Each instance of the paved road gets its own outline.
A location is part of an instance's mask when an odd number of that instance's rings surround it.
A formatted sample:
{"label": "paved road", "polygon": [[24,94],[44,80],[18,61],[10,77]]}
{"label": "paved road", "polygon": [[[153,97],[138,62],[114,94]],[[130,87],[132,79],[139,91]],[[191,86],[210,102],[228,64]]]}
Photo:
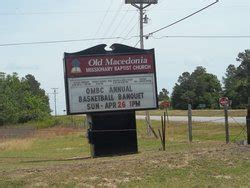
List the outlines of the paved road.
{"label": "paved road", "polygon": [[[199,122],[214,122],[223,123],[225,122],[225,118],[223,117],[203,117],[193,116],[192,119],[192,121]],[[246,117],[229,117],[228,121],[230,122],[228,123],[236,123],[234,122],[241,123],[246,123]],[[169,120],[172,121],[187,121],[188,119],[188,117],[186,116],[169,116]],[[159,120],[162,118],[159,116],[150,116],[151,120]],[[136,118],[139,119],[145,119],[145,116],[143,115],[137,115]]]}

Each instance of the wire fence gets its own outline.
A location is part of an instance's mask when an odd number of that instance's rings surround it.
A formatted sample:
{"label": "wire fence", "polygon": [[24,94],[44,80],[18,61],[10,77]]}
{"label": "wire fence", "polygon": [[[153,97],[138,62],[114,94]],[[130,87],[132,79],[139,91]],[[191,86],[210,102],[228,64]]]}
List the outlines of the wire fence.
{"label": "wire fence", "polygon": [[[46,162],[71,161],[89,158],[89,151],[85,144],[78,144],[86,141],[87,124],[86,120],[82,120],[82,122],[69,119],[70,120],[63,125],[54,126],[49,128],[39,129],[34,126],[12,126],[0,127],[0,152],[4,153],[0,156],[0,160],[10,162],[15,161],[22,161],[17,163],[28,164]],[[180,148],[191,148],[187,143],[187,140],[183,142],[183,137],[185,140],[186,132],[184,130],[185,123],[181,122],[176,127],[172,126],[171,128],[175,128],[174,132],[169,128],[166,136],[170,137],[172,133],[176,140],[166,140],[166,150],[172,151],[171,148],[176,148],[175,153],[180,150]],[[142,136],[143,142],[139,141],[138,146],[144,149],[140,151],[149,151],[152,153],[159,149],[160,143],[160,138],[156,139],[152,138],[143,138]],[[20,139],[24,138],[33,139],[34,137],[39,139],[42,138],[43,145],[34,144],[34,146],[28,146],[27,152],[25,150],[16,150],[14,145],[18,146],[24,142],[16,142],[16,139]],[[239,122],[233,117],[228,117],[235,122],[231,126],[236,126],[241,130],[232,136],[231,141],[236,141],[245,137],[245,125]],[[210,121],[196,122],[195,125],[199,125],[199,130],[205,129],[210,126],[208,130],[212,130],[213,126],[213,121],[209,120]],[[199,145],[200,141],[198,137],[205,136],[210,136],[202,133],[196,130],[194,132],[194,144]],[[46,138],[47,134],[51,139],[54,136],[62,136],[66,135],[69,136],[67,139],[51,140],[48,143]],[[141,122],[137,124],[143,125],[137,128],[139,135],[139,131],[143,131],[146,136],[146,126]],[[4,139],[11,139],[14,141],[13,146],[8,144],[4,144]],[[58,143],[63,141],[63,144],[52,146],[47,148],[47,145],[52,144],[55,140]],[[202,140],[204,144],[208,140],[209,145],[214,137],[209,137],[211,138]],[[223,125],[221,122],[217,127],[222,130]],[[14,148],[9,150],[1,149],[5,147],[10,147]],[[225,118],[216,118],[216,120],[222,120]],[[179,125],[182,125],[182,129],[178,129]],[[176,122],[170,122],[174,126]],[[179,135],[183,135],[182,138],[178,137]],[[203,149],[203,145],[198,147]],[[221,130],[220,135],[224,134]],[[219,142],[220,146],[223,142]],[[135,131],[132,128],[131,131]],[[74,137],[74,140],[70,139]],[[5,141],[8,143],[8,140]],[[35,151],[30,152],[31,150]]]}
{"label": "wire fence", "polygon": [[[209,140],[213,140],[215,138],[215,134],[220,135],[220,139],[227,133],[223,132],[225,131],[225,117],[221,117],[215,118],[211,117],[202,117],[192,116],[193,129],[192,132],[194,139],[198,139],[196,140],[202,139],[201,136]],[[243,142],[248,139],[247,138],[247,133],[246,124],[243,120],[245,118],[239,117],[228,116],[229,128],[229,132],[230,142],[239,143]],[[182,134],[187,134],[187,132],[183,132],[183,130],[180,130],[178,125],[183,125],[184,127],[187,126],[188,122],[188,117],[186,116],[177,117],[177,119],[174,119],[174,118],[170,116],[168,123],[168,124],[173,127],[169,128],[174,130],[170,130],[170,135],[174,140],[174,136],[177,136],[178,132],[182,131]],[[215,125],[218,132],[219,133],[217,133],[210,128],[214,125]],[[161,120],[155,116],[154,120]],[[171,132],[175,132],[176,135],[174,135]],[[207,132],[211,131],[211,134]],[[204,130],[204,132],[201,131]]]}
{"label": "wire fence", "polygon": [[241,128],[241,132],[237,135],[234,137],[233,137],[232,141],[236,142],[237,140],[238,139],[239,139],[242,134],[243,136],[243,137],[246,141],[247,137],[247,130],[245,125],[240,123],[235,120],[235,118],[230,116],[230,117],[235,123],[235,124]]}
{"label": "wire fence", "polygon": [[[82,121],[83,122],[76,121],[72,120],[67,122],[63,125],[59,125],[48,128],[42,129],[44,128],[38,128],[35,126],[10,126],[0,127],[0,140],[3,139],[14,139],[32,137],[38,136],[40,137],[44,137],[53,135],[57,136],[64,135],[68,135],[77,133],[86,134],[88,126],[86,120]],[[230,137],[232,142],[236,142],[240,140],[241,139],[247,139],[247,133],[246,126],[243,122],[238,122],[236,118],[232,116],[228,116],[233,122],[234,123],[229,123],[229,128],[232,128],[237,127],[241,129],[233,132],[235,133],[229,132],[231,133]],[[218,124],[217,120],[221,124],[223,124],[224,117],[220,117],[215,119],[203,121],[195,122],[195,125],[201,125],[203,126],[198,129],[202,129],[202,127],[206,126],[210,126],[214,123]],[[196,135],[196,130],[194,125],[194,139]],[[181,133],[177,133],[178,129],[177,129],[173,131],[177,134],[183,134]],[[113,130],[116,131],[120,131],[118,130]],[[175,129],[174,126],[173,129]],[[111,130],[106,130],[109,131]]]}

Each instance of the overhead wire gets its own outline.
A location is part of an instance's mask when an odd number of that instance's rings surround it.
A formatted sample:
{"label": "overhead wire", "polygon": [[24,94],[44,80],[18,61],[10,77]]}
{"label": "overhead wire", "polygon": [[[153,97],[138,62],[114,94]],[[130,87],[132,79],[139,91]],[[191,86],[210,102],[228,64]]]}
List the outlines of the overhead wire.
{"label": "overhead wire", "polygon": [[135,28],[137,24],[137,21],[131,28],[125,36],[125,37],[122,38],[127,38],[129,35]]}
{"label": "overhead wire", "polygon": [[[123,27],[122,32],[117,36],[123,36],[123,35],[127,30],[129,27],[130,24],[131,26],[131,23],[133,20],[137,12],[137,10],[132,16],[129,20],[128,18],[128,22],[125,22],[127,23],[123,25],[126,27]],[[117,42],[118,42],[118,41],[117,40]]]}
{"label": "overhead wire", "polygon": [[[99,26],[96,31],[94,35],[94,37],[98,37],[96,36],[98,35],[100,30],[102,27],[108,13],[111,7],[114,0],[110,0],[110,3],[103,17],[102,16],[102,20],[100,24],[99,25]],[[92,44],[91,45],[92,47]]]}
{"label": "overhead wire", "polygon": [[173,36],[169,35],[166,35],[158,37],[154,36],[150,36],[155,39],[171,38],[213,38],[217,39],[216,38],[220,39],[227,38],[250,38],[250,35],[171,35]]}
{"label": "overhead wire", "polygon": [[[64,43],[75,42],[88,41],[107,40],[130,40],[133,38],[139,38],[139,36],[137,35],[133,35],[129,37],[128,37],[129,35],[133,30],[137,24],[137,22],[130,30],[125,37],[119,36],[114,37],[110,37],[102,38],[104,37],[96,38],[91,38],[73,39],[60,40],[42,41],[23,42],[11,43],[0,43],[0,47],[9,46],[15,46],[28,45],[45,44]],[[179,38],[177,37],[184,38],[223,38],[250,38],[250,36],[163,36],[158,38],[154,36],[153,39],[172,38]]]}
{"label": "overhead wire", "polygon": [[131,7],[128,7],[123,15],[122,17],[121,15],[121,17],[116,28],[114,29],[110,36],[112,37],[116,32],[118,29],[118,27],[119,29],[121,25],[125,19],[125,17],[127,14],[130,8]]}
{"label": "overhead wire", "polygon": [[[49,11],[27,12],[0,12],[0,16],[17,16],[34,15],[58,15],[77,14],[84,14],[95,13],[99,13],[106,12],[106,10],[76,10],[72,11]],[[237,8],[249,9],[249,5],[232,5],[228,6],[219,7],[216,9],[228,9]],[[165,8],[161,9],[153,10],[156,6],[153,6],[149,8],[148,11],[183,11],[184,8],[173,9]],[[116,12],[116,10],[110,10],[107,12],[111,13],[112,12]],[[137,10],[129,10],[129,12],[134,12]],[[195,9],[190,7],[188,10],[193,10]],[[128,10],[121,10],[121,12],[125,12]],[[158,5],[163,2],[159,1],[157,5]],[[185,10],[187,10],[186,7]]]}
{"label": "overhead wire", "polygon": [[[130,29],[127,33],[124,38],[127,38],[130,34],[131,33],[132,33],[134,29],[135,29],[138,24],[139,27],[137,20],[135,23]],[[134,17],[133,18],[134,20]]]}
{"label": "overhead wire", "polygon": [[140,40],[138,41],[137,42],[134,46],[135,47],[137,47],[138,43],[139,45]]}
{"label": "overhead wire", "polygon": [[109,31],[112,27],[115,22],[115,21],[117,18],[119,14],[121,9],[122,9],[123,5],[124,5],[123,2],[122,2],[119,7],[112,19],[110,23],[104,33],[103,37],[109,36],[108,35]]}
{"label": "overhead wire", "polygon": [[170,27],[189,18],[201,12],[210,7],[219,2],[219,0],[216,0],[216,1],[196,11],[191,14],[188,15],[183,18],[176,21],[168,25],[158,29],[154,31],[147,34],[146,37],[147,38],[158,32]]}
{"label": "overhead wire", "polygon": [[[155,12],[179,12],[181,11],[182,13],[184,9],[185,11],[189,10],[192,11],[197,10],[197,7],[191,7],[187,8],[177,8],[179,9],[175,8],[159,8],[156,10],[151,10],[154,8],[149,9],[150,11]],[[241,8],[244,9],[240,11],[243,11],[245,8],[246,10],[250,8],[248,5],[243,6],[239,6],[235,5],[237,6],[231,6],[217,7],[216,10],[225,9],[230,9],[234,8],[233,9],[237,8],[237,9]]]}
{"label": "overhead wire", "polygon": [[0,47],[13,46],[31,45],[44,44],[50,44],[61,43],[78,42],[87,41],[104,40],[112,40],[116,39],[129,40],[133,38],[137,38],[140,36],[131,36],[127,38],[121,37],[115,37],[99,38],[89,38],[77,39],[61,40],[42,41],[27,42],[13,43],[0,43]]}
{"label": "overhead wire", "polygon": [[[17,16],[34,15],[60,15],[77,14],[83,14],[96,13],[100,13],[104,12],[106,15],[106,11],[107,13],[116,12],[116,10],[112,10],[108,9],[110,10],[88,10],[72,11],[52,11],[36,12],[20,12],[6,13],[8,12],[4,13],[5,12],[0,13],[0,16]],[[126,10],[121,10],[121,12],[126,12]],[[129,11],[133,12],[136,10],[130,10]]]}

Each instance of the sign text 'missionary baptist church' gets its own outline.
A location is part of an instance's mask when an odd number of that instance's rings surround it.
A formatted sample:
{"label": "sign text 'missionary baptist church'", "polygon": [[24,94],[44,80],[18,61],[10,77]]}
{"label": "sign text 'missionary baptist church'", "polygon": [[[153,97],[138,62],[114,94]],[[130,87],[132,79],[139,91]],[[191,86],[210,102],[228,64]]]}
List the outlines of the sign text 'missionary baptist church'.
{"label": "sign text 'missionary baptist church'", "polygon": [[133,110],[152,109],[157,107],[156,80],[155,72],[154,51],[152,50],[145,53],[136,53],[101,55],[73,55],[65,56],[65,76],[68,106],[68,114],[73,114],[95,112],[117,111],[124,110]]}

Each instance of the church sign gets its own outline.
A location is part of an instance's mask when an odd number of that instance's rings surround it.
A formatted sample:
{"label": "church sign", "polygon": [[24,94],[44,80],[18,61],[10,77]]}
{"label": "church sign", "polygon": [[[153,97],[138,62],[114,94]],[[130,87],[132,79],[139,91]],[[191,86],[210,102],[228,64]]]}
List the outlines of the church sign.
{"label": "church sign", "polygon": [[154,109],[158,107],[156,83],[154,49],[150,50],[139,50],[133,53],[118,53],[112,52],[90,55],[87,51],[84,53],[72,53],[74,54],[65,53],[64,59],[65,81],[66,90],[67,112],[69,114],[76,114],[96,112],[118,111],[137,110]]}

